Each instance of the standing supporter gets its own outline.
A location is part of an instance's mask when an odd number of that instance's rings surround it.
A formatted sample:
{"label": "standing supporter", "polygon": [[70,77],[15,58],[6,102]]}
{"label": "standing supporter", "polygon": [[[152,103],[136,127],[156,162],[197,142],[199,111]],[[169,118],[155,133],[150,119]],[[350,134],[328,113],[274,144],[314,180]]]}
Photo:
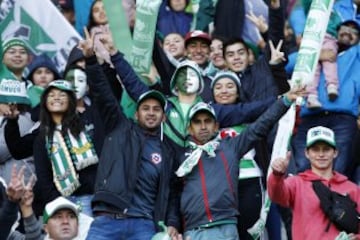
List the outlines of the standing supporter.
{"label": "standing supporter", "polygon": [[190,26],[193,18],[192,14],[185,11],[186,8],[190,1],[188,0],[166,0],[162,2],[159,11],[157,23],[157,29],[164,37],[170,33],[177,33],[183,36],[190,30]]}
{"label": "standing supporter", "polygon": [[154,91],[147,92],[137,99],[136,123],[126,117],[116,99],[111,92],[111,88],[106,82],[106,77],[98,64],[93,51],[93,44],[90,35],[86,30],[86,40],[81,44],[86,60],[90,89],[95,98],[98,107],[104,121],[106,135],[95,185],[95,195],[92,202],[95,219],[91,225],[87,239],[150,239],[156,232],[156,225],[159,220],[177,228],[168,228],[170,235],[177,234],[179,223],[173,201],[177,198],[172,193],[175,189],[171,187],[176,161],[177,151],[174,147],[174,143],[167,137],[163,135],[161,124],[165,119],[164,111],[166,104],[166,100],[160,92]]}
{"label": "standing supporter", "polygon": [[[311,169],[297,175],[287,177],[286,173],[290,158],[290,153],[285,159],[281,158],[275,159],[271,166],[273,170],[268,180],[268,189],[270,198],[275,202],[292,209],[293,214],[292,233],[293,240],[322,239],[336,239],[340,232],[325,214],[324,210],[321,208],[319,198],[313,188],[313,181],[320,181],[330,189],[344,195],[348,195],[353,201],[357,203],[357,211],[360,212],[360,188],[350,181],[343,175],[333,170],[334,162],[339,150],[337,147],[339,143],[335,142],[335,134],[331,129],[321,126],[317,126],[309,129],[307,133],[305,154],[311,166]],[[360,239],[359,228],[356,233],[349,233],[345,239],[357,240]],[[336,137],[337,142],[340,137]]]}
{"label": "standing supporter", "polygon": [[93,196],[98,159],[93,140],[89,135],[90,129],[85,128],[85,124],[81,119],[76,110],[77,102],[76,97],[72,83],[65,80],[57,80],[50,83],[42,96],[40,106],[40,132],[37,137],[34,147],[34,156],[39,189],[43,202],[47,203],[59,196],[64,196],[81,205],[83,212],[91,217],[92,214],[90,203]]}
{"label": "standing supporter", "polygon": [[[3,53],[4,53],[2,61],[5,66],[13,75],[12,77],[17,79],[2,79],[1,84],[3,85],[1,89],[3,91],[0,95],[2,99],[0,105],[0,160],[0,176],[4,178],[6,182],[10,182],[10,175],[12,167],[17,161],[17,167],[27,166],[25,173],[27,179],[32,174],[34,170],[33,160],[30,156],[18,162],[11,153],[8,146],[5,141],[4,130],[7,120],[16,112],[18,115],[17,121],[20,127],[20,133],[24,134],[30,130],[34,123],[31,117],[29,106],[30,103],[26,91],[26,85],[30,84],[23,76],[24,71],[30,59],[30,56],[26,44],[22,39],[16,38],[7,39],[3,44]],[[6,92],[10,89],[19,90],[15,95],[14,92]],[[14,88],[14,84],[18,85],[18,87]],[[16,83],[12,83],[12,81],[17,81]]]}
{"label": "standing supporter", "polygon": [[[253,148],[243,156],[241,158],[239,162],[239,180],[237,192],[238,194],[238,206],[240,214],[237,226],[240,239],[253,239],[247,231],[247,230],[253,226],[260,216],[260,212],[263,202],[265,189],[263,176],[266,174],[270,159],[266,143],[266,141],[256,141]],[[236,74],[230,71],[220,71],[215,76],[212,82],[212,88],[215,102],[219,104],[229,105],[238,103],[239,97],[240,82]],[[234,137],[244,130],[248,124],[239,124],[226,128],[220,129],[219,134],[222,139],[229,137]],[[280,230],[280,225],[278,229]]]}
{"label": "standing supporter", "polygon": [[360,47],[356,45],[343,52],[337,57],[337,61],[339,78],[339,97],[334,101],[330,101],[327,96],[325,84],[324,75],[321,75],[319,90],[319,99],[323,106],[318,110],[311,110],[302,105],[300,114],[301,120],[297,128],[297,132],[292,139],[292,150],[294,157],[297,172],[302,172],[310,167],[309,163],[305,156],[304,150],[306,149],[305,145],[306,133],[312,127],[320,125],[332,129],[337,137],[337,145],[339,152],[334,162],[334,169],[343,174],[350,177],[352,170],[350,167],[352,165],[351,148],[351,143],[357,130],[356,121],[359,112],[358,105],[360,94],[360,87],[358,79],[360,63],[359,54]]}
{"label": "standing supporter", "polygon": [[238,213],[238,198],[237,194],[239,170],[239,161],[243,155],[249,151],[253,146],[254,142],[265,137],[269,133],[273,126],[287,110],[290,105],[296,98],[305,92],[301,89],[294,89],[285,94],[282,98],[278,100],[264,113],[253,123],[248,126],[245,130],[235,137],[228,137],[224,139],[218,139],[219,124],[214,110],[209,104],[203,103],[198,103],[191,108],[189,112],[189,124],[188,128],[191,138],[190,145],[183,156],[180,167],[176,171],[177,176],[181,178],[182,185],[180,210],[183,218],[184,224],[185,236],[190,236],[191,240],[208,239],[239,239],[236,226]]}
{"label": "standing supporter", "polygon": [[[276,96],[287,91],[289,87],[283,61],[284,61],[284,52],[282,58],[277,57],[275,61],[271,59],[271,50],[272,46],[268,44],[264,56],[256,61],[253,65],[249,65],[249,57],[248,48],[246,44],[242,39],[234,38],[225,42],[223,48],[223,55],[229,70],[235,72],[238,76],[241,82],[240,97],[241,102],[248,102],[263,99],[270,96]],[[269,8],[269,26],[270,26],[268,35],[270,40],[277,45],[277,51],[280,52],[282,44],[284,24],[283,15],[283,10],[279,0],[271,2],[271,6]]]}
{"label": "standing supporter", "polygon": [[[192,61],[187,60],[180,63],[170,81],[170,88],[172,92],[172,96],[168,97],[169,105],[166,111],[167,119],[164,126],[165,134],[172,138],[179,146],[183,147],[187,145],[187,136],[188,110],[196,103],[203,100],[200,94],[204,87],[204,83],[198,65]],[[244,104],[240,103],[226,106],[219,104],[213,104],[215,110],[218,115],[218,120],[222,127],[230,126],[241,123],[254,121],[274,100],[278,96],[273,96],[262,100]],[[142,83],[122,54],[115,49],[110,35],[103,35],[103,43],[108,46],[112,61],[118,74],[121,77],[123,85],[133,99],[137,100],[139,96],[149,90],[149,87]],[[283,56],[274,48],[272,48],[272,58],[276,61]]]}
{"label": "standing supporter", "polygon": [[102,0],[95,0],[91,6],[90,10],[89,19],[87,27],[87,29],[94,37],[94,46],[95,50],[100,58],[104,61],[110,64],[110,56],[108,55],[106,50],[103,45],[99,39],[99,36],[103,33],[109,33],[110,30],[109,27],[108,21],[104,7],[104,4]]}

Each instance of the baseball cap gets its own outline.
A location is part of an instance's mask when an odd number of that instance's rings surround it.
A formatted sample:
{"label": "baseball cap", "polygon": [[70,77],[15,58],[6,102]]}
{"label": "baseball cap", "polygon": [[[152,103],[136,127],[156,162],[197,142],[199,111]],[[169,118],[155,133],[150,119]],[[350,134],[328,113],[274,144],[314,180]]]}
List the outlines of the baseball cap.
{"label": "baseball cap", "polygon": [[200,30],[194,30],[196,31],[191,31],[186,34],[185,37],[185,47],[191,41],[189,40],[196,39],[200,39],[204,40],[209,46],[211,43],[211,37],[207,33]]}
{"label": "baseball cap", "polygon": [[308,148],[318,142],[324,142],[335,148],[336,148],[335,136],[333,131],[330,129],[322,126],[318,126],[316,127],[310,128],[307,133],[306,146]]}
{"label": "baseball cap", "polygon": [[46,224],[51,217],[59,210],[66,209],[68,209],[74,212],[77,217],[79,217],[79,207],[75,204],[72,202],[61,196],[46,204],[43,215],[43,222]]}
{"label": "baseball cap", "polygon": [[137,101],[137,107],[145,100],[150,98],[155,99],[159,101],[163,109],[165,110],[167,105],[167,101],[163,94],[160,92],[156,90],[150,90],[146,92],[145,92],[141,95],[140,96]]}
{"label": "baseball cap", "polygon": [[215,111],[213,107],[207,103],[203,102],[199,102],[193,106],[189,111],[188,118],[190,120],[199,112],[205,112],[203,111],[210,113],[215,119],[216,121],[216,115]]}
{"label": "baseball cap", "polygon": [[67,91],[74,92],[74,88],[73,84],[69,81],[61,79],[62,80],[55,80],[49,83],[47,87],[48,90],[51,86],[52,87],[65,91]]}

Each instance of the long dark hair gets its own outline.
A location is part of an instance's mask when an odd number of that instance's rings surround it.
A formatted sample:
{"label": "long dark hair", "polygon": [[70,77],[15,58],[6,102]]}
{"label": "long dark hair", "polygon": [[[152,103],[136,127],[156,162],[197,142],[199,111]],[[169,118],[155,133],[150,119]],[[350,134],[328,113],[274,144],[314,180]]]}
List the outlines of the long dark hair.
{"label": "long dark hair", "polygon": [[[78,137],[81,131],[85,129],[82,121],[76,110],[77,101],[76,96],[74,92],[64,91],[68,95],[69,101],[68,109],[64,112],[62,122],[62,128],[61,133],[66,136],[68,129],[74,137]],[[48,95],[50,91],[53,87],[49,87],[51,88],[46,89],[41,97],[40,108],[40,123],[41,121],[40,129],[40,133],[47,137],[51,139],[56,128],[56,125],[51,116],[51,114],[48,110],[46,104]]]}
{"label": "long dark hair", "polygon": [[96,23],[93,16],[93,11],[94,5],[98,2],[102,2],[102,0],[94,0],[92,4],[91,5],[89,13],[87,28],[90,33],[90,30],[94,27],[100,25]]}

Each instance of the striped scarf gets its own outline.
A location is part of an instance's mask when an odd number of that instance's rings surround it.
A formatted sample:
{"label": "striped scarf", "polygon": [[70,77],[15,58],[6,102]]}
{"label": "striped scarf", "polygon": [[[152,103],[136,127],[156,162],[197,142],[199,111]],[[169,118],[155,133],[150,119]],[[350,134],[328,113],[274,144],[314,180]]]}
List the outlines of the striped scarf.
{"label": "striped scarf", "polygon": [[67,135],[63,136],[58,128],[54,133],[52,141],[47,138],[46,143],[48,154],[52,164],[53,178],[54,183],[58,191],[64,196],[70,196],[74,191],[80,187],[80,184],[76,170],[80,170],[85,168],[98,162],[98,158],[90,139],[84,131],[80,133],[78,138],[76,138],[68,131]]}
{"label": "striped scarf", "polygon": [[216,156],[215,151],[219,145],[219,139],[215,139],[211,141],[210,141],[203,145],[197,145],[197,144],[193,142],[189,142],[190,146],[193,150],[192,152],[179,167],[176,172],[177,177],[182,177],[188,174],[192,171],[193,167],[196,166],[204,150],[210,157],[214,157]]}

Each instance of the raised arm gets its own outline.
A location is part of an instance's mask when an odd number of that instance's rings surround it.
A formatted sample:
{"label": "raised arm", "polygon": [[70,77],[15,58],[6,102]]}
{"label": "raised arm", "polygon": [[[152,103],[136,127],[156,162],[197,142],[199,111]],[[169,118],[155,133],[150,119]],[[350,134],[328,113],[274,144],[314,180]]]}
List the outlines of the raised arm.
{"label": "raised arm", "polygon": [[38,133],[38,128],[34,129],[32,132],[27,134],[23,136],[20,135],[20,132],[18,123],[18,119],[17,117],[15,118],[8,118],[8,119],[5,126],[4,133],[6,143],[10,153],[15,159],[19,160],[33,155],[33,145],[36,137]]}
{"label": "raised arm", "polygon": [[276,97],[270,97],[264,100],[254,101],[246,103],[240,103],[228,105],[220,104],[213,104],[214,109],[216,113],[217,117],[219,123],[221,128],[228,127],[245,123],[249,123],[253,122],[269,107],[276,101]]}
{"label": "raised arm", "polygon": [[114,95],[108,83],[107,78],[97,60],[95,54],[93,50],[93,37],[89,35],[88,31],[85,30],[86,39],[81,42],[80,45],[86,60],[86,71],[88,78],[88,83],[93,96],[103,120],[104,121],[105,131],[107,133],[111,131],[121,122],[123,123],[126,119],[125,115],[122,113],[120,105]]}

